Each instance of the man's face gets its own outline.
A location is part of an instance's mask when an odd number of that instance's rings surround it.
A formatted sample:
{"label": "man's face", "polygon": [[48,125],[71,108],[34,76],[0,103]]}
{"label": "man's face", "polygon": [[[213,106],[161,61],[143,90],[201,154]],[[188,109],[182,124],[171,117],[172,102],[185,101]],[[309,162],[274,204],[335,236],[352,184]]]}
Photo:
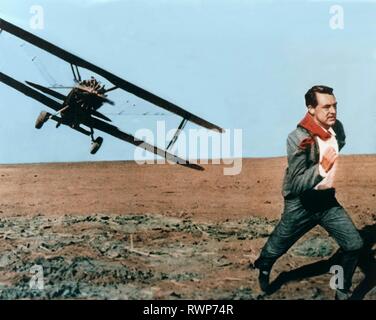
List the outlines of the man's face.
{"label": "man's face", "polygon": [[315,122],[326,129],[328,129],[333,126],[336,121],[337,103],[335,96],[328,94],[316,93],[318,103],[316,107],[309,107],[309,112],[314,118]]}

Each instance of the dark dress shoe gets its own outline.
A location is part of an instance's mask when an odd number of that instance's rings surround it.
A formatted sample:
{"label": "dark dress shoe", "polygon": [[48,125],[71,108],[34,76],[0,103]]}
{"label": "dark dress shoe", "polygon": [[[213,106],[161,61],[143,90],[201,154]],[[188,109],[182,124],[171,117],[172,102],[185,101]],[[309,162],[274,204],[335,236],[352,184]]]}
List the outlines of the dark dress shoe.
{"label": "dark dress shoe", "polygon": [[351,291],[347,290],[345,290],[337,289],[336,292],[335,296],[335,300],[349,300],[352,294]]}
{"label": "dark dress shoe", "polygon": [[269,288],[269,283],[270,271],[260,270],[258,279],[260,288],[264,293],[267,293]]}

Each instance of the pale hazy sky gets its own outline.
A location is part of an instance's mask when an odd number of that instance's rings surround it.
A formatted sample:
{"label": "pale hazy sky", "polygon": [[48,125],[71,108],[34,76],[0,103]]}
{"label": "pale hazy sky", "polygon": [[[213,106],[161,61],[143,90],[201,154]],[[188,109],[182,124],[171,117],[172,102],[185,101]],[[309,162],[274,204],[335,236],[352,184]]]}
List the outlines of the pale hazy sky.
{"label": "pale hazy sky", "polygon": [[[285,155],[286,137],[305,114],[304,94],[313,84],[325,84],[333,87],[338,101],[338,117],[344,123],[348,139],[342,153],[351,154],[376,153],[376,45],[374,37],[376,33],[376,3],[372,1],[288,1],[206,0],[117,0],[56,1],[48,0],[0,0],[0,17],[20,26],[146,89],[151,91],[224,128],[243,130],[243,157],[265,157]],[[54,129],[54,123],[47,123],[42,130],[34,130],[34,122],[40,111],[47,108],[0,83],[0,163],[105,160],[118,160],[133,159],[134,147],[103,134],[105,140],[101,150],[94,156],[89,154],[89,139],[67,128]],[[0,70],[21,81],[29,80],[45,84],[50,74],[58,83],[71,84],[70,66],[46,56],[43,66],[33,64],[29,58],[34,55],[33,49],[25,48],[4,32],[0,36]],[[114,123],[127,132],[134,133],[141,128],[155,129],[157,119],[166,119],[169,130],[179,124],[179,118],[171,116],[141,116],[142,111],[164,112],[157,107],[153,108],[129,95],[114,93],[114,97],[123,102],[115,106],[106,106],[101,110],[114,118]],[[40,5],[44,12],[44,30],[33,30],[29,25],[33,15],[29,9],[34,5]],[[330,10],[333,5],[341,5],[344,13],[344,29],[332,29],[329,22],[333,15]],[[190,124],[186,129],[198,127]],[[124,115],[114,115],[123,110]]]}

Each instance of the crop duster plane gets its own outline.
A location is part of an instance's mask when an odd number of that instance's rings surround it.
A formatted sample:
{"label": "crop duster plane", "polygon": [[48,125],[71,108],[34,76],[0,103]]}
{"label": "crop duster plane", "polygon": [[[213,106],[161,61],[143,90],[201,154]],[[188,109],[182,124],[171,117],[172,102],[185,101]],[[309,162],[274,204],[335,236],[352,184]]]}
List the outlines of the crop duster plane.
{"label": "crop duster plane", "polygon": [[[52,109],[53,112],[42,111],[36,120],[35,127],[39,130],[47,120],[53,120],[57,122],[56,126],[65,125],[91,138],[91,154],[95,154],[99,149],[103,141],[102,137],[95,138],[94,129],[101,131],[167,159],[172,162],[198,170],[204,170],[201,166],[197,165],[139,139],[121,130],[110,123],[111,119],[98,111],[104,104],[115,104],[108,97],[108,93],[115,90],[123,90],[183,118],[175,134],[167,146],[167,151],[176,141],[180,133],[188,121],[209,129],[223,133],[223,129],[158,96],[115,75],[29,32],[0,18],[0,32],[7,32],[20,39],[61,59],[69,64],[74,78],[75,84],[67,95],[61,93],[39,84],[28,81],[24,84],[5,74],[0,71],[0,81]],[[82,79],[79,68],[85,69],[102,77],[108,81],[111,87],[107,89],[93,76],[89,79]]]}

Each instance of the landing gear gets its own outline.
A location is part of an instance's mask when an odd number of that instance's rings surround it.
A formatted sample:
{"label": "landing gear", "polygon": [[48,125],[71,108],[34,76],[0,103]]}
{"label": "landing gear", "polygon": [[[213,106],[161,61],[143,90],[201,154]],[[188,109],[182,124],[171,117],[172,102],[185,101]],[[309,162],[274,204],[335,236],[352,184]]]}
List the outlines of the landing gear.
{"label": "landing gear", "polygon": [[42,111],[39,115],[37,119],[36,118],[35,128],[37,129],[41,129],[44,123],[50,118],[51,114],[45,111]]}
{"label": "landing gear", "polygon": [[98,138],[94,139],[94,132],[93,127],[90,123],[90,132],[91,140],[92,140],[90,153],[93,154],[94,154],[98,151],[101,146],[103,142],[103,138],[101,137],[96,137]]}
{"label": "landing gear", "polygon": [[95,154],[99,149],[101,146],[103,142],[103,138],[101,137],[99,137],[94,140],[93,140],[91,144],[91,148],[90,152],[91,154]]}

